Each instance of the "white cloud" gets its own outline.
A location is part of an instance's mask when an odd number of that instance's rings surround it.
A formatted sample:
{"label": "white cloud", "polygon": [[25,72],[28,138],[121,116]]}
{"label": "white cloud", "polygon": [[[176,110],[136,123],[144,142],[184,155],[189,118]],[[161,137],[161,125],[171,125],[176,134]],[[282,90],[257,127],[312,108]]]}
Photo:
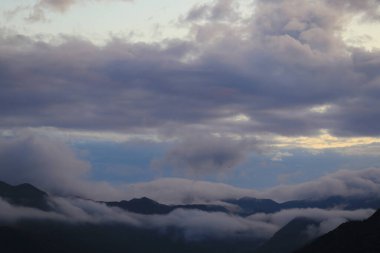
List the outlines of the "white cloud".
{"label": "white cloud", "polygon": [[79,195],[85,197],[102,200],[111,199],[118,199],[122,198],[121,191],[105,182],[96,182],[92,181],[88,178],[92,166],[86,161],[79,159],[72,149],[66,144],[59,140],[30,134],[27,132],[21,132],[15,136],[8,138],[2,138],[0,145],[0,177],[7,182],[14,184],[29,183],[33,184],[52,193],[63,195]]}

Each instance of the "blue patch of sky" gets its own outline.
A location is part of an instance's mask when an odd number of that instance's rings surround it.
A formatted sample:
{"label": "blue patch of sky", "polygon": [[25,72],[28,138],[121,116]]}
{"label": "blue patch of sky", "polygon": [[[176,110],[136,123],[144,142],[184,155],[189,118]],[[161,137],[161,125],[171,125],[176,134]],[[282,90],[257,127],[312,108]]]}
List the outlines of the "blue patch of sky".
{"label": "blue patch of sky", "polygon": [[307,150],[303,149],[288,150],[293,156],[285,157],[280,161],[273,161],[271,157],[254,154],[249,158],[247,162],[239,166],[235,171],[233,176],[229,177],[226,183],[246,188],[263,189],[273,187],[282,184],[295,184],[313,180],[342,169],[355,170],[373,167],[380,167],[380,157],[372,155],[346,155],[333,149],[327,150],[314,154]]}
{"label": "blue patch of sky", "polygon": [[348,169],[353,170],[374,167],[380,167],[380,157],[372,155],[347,155],[339,152],[333,149],[329,150],[325,150],[319,153],[311,153],[310,151],[303,149],[282,150],[282,152],[289,152],[293,155],[288,157],[283,157],[281,161],[273,161],[272,156],[259,154],[252,154],[246,161],[228,172],[203,175],[190,175],[180,169],[167,166],[154,166],[155,162],[162,160],[166,153],[170,148],[170,144],[154,143],[140,143],[136,142],[124,143],[102,142],[85,142],[72,144],[74,148],[79,153],[82,158],[90,162],[92,170],[89,176],[93,180],[110,182],[114,184],[144,182],[164,177],[180,177],[198,180],[205,180],[213,182],[220,182],[233,185],[239,187],[256,189],[260,190],[276,186],[280,184],[295,184],[317,179],[317,178],[341,169]]}
{"label": "blue patch of sky", "polygon": [[116,184],[121,183],[128,183],[148,181],[155,179],[158,173],[152,166],[152,161],[163,156],[166,150],[166,145],[150,143],[124,143],[102,142],[84,142],[80,143],[74,143],[73,147],[80,155],[82,159],[89,161],[92,168],[90,175],[91,180],[106,181]]}

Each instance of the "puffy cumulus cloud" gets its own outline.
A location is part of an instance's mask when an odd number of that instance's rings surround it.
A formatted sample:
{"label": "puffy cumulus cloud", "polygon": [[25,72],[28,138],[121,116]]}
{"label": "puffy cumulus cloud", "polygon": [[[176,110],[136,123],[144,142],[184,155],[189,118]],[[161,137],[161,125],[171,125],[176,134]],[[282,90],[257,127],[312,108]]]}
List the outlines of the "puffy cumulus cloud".
{"label": "puffy cumulus cloud", "polygon": [[254,144],[254,140],[237,140],[233,138],[217,136],[195,134],[190,137],[184,138],[176,145],[170,149],[162,160],[156,162],[156,165],[165,167],[166,166],[171,166],[177,170],[183,170],[188,174],[192,176],[210,174],[217,174],[227,172],[243,162],[244,162],[250,152],[259,150],[255,142]]}
{"label": "puffy cumulus cloud", "polygon": [[88,179],[88,174],[91,168],[88,162],[79,159],[72,149],[58,140],[24,133],[17,136],[9,138],[2,138],[0,144],[0,178],[13,184],[19,184],[27,182],[59,195],[77,195],[97,199],[120,199],[122,196],[122,192],[105,182],[94,182]]}
{"label": "puffy cumulus cloud", "polygon": [[275,199],[280,200],[303,199],[319,199],[331,196],[345,196],[350,197],[373,196],[379,196],[380,192],[380,168],[371,168],[369,169],[357,170],[353,171],[347,170],[341,170],[322,177],[316,180],[295,185],[283,186],[275,187],[262,193],[266,196],[269,196]]}

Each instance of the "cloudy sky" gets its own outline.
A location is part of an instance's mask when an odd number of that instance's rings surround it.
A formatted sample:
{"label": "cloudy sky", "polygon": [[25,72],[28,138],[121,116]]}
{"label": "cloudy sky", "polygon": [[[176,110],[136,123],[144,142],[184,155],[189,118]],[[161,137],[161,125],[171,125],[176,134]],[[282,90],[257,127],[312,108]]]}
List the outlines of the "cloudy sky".
{"label": "cloudy sky", "polygon": [[[189,0],[185,1],[163,0],[1,0],[0,8],[0,179],[13,183],[30,182],[49,190],[106,198],[123,198],[150,193],[158,198],[157,192],[179,191],[186,195],[196,184],[214,194],[219,191],[246,194],[266,192],[283,199],[296,197],[284,193],[281,189],[303,190],[308,183],[316,189],[327,182],[349,182],[359,176],[363,180],[349,185],[378,190],[372,183],[379,183],[380,154],[380,2],[376,0],[306,0]],[[336,192],[350,191],[341,187]]]}

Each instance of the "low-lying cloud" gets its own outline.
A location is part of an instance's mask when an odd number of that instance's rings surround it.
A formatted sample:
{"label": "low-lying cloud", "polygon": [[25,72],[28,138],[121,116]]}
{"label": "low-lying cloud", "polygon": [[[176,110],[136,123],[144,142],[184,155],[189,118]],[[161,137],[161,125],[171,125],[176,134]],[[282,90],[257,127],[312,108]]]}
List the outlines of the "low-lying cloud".
{"label": "low-lying cloud", "polygon": [[144,229],[153,229],[163,231],[167,228],[174,227],[183,233],[184,238],[191,241],[195,240],[233,238],[246,237],[265,239],[269,238],[282,227],[295,218],[300,217],[305,217],[317,221],[320,225],[310,228],[307,232],[313,237],[317,236],[330,231],[342,223],[348,220],[361,220],[370,216],[375,211],[369,210],[343,211],[339,210],[305,209],[291,209],[272,214],[259,213],[245,218],[224,213],[215,212],[211,213],[195,210],[178,209],[166,215],[143,215],[127,212],[118,208],[114,208],[108,207],[104,204],[82,199],[64,198],[57,198],[55,197],[50,199],[51,205],[55,208],[55,212],[46,212],[24,207],[15,207],[0,199],[0,223],[5,224],[11,224],[16,221],[22,219],[55,220],[77,224],[84,223],[103,224],[113,222]]}
{"label": "low-lying cloud", "polygon": [[370,169],[352,170],[340,170],[322,177],[316,180],[294,185],[275,187],[266,191],[264,194],[278,200],[301,199],[317,199],[326,198],[330,196],[360,197],[367,196],[379,196],[380,192],[380,168],[368,168]]}
{"label": "low-lying cloud", "polygon": [[348,221],[353,220],[361,220],[365,219],[374,213],[374,210],[368,209],[361,209],[352,211],[340,210],[328,210],[313,208],[308,208],[304,209],[290,209],[271,214],[260,213],[249,216],[248,219],[264,222],[277,226],[277,228],[281,228],[292,220],[299,217],[306,218],[317,222],[319,225],[313,228],[314,234],[310,234],[315,237],[326,233],[334,229],[341,224]]}
{"label": "low-lying cloud", "polygon": [[132,196],[141,197],[146,196],[165,203],[203,203],[211,201],[217,201],[222,199],[239,198],[246,196],[260,198],[270,198],[280,202],[292,200],[299,200],[310,199],[314,200],[327,198],[333,196],[354,197],[358,198],[362,197],[379,196],[380,192],[380,168],[369,168],[371,169],[353,170],[341,170],[312,181],[298,184],[279,186],[260,191],[252,189],[244,189],[221,183],[217,183],[177,178],[164,178],[144,183],[138,183],[127,185],[127,196]]}

